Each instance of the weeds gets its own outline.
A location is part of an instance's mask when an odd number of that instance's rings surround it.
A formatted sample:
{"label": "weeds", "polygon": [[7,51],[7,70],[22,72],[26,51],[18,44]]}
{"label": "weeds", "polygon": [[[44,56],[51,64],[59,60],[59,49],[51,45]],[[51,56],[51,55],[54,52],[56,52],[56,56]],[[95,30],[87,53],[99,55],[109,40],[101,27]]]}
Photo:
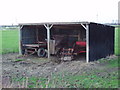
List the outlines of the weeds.
{"label": "weeds", "polygon": [[24,59],[16,59],[15,62],[24,61]]}
{"label": "weeds", "polygon": [[[114,72],[110,73],[106,76],[102,77],[104,76],[98,76],[97,74],[93,73],[88,75],[88,73],[86,73],[79,75],[73,75],[75,76],[68,74],[63,73],[61,74],[52,74],[52,76],[48,77],[25,77],[17,79],[19,78],[14,78],[13,82],[17,82],[20,89],[21,88],[117,88],[118,86],[118,74],[117,72]],[[10,88],[12,86],[11,84]]]}

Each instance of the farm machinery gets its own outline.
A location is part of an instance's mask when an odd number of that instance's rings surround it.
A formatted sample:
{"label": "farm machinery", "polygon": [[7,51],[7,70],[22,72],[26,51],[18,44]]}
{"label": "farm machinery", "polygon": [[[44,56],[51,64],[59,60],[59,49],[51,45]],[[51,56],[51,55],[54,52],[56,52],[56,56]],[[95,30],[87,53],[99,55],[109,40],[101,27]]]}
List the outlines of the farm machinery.
{"label": "farm machinery", "polygon": [[[75,56],[81,53],[85,53],[86,51],[86,42],[84,41],[78,41],[74,42],[70,48],[67,44],[68,41],[65,41],[65,38],[62,39],[61,40],[59,39],[55,40],[54,38],[54,40],[50,40],[50,53],[51,55],[55,55],[59,58],[61,59],[59,60],[65,60],[63,61],[69,60],[73,60]],[[45,42],[39,42],[32,44],[23,44],[23,45],[25,48],[25,55],[37,53],[38,56],[41,57],[47,57],[47,52],[48,54],[47,47],[47,41],[43,41]]]}
{"label": "farm machinery", "polygon": [[73,60],[75,56],[79,54],[87,52],[86,51],[86,42],[84,41],[76,41],[76,43],[74,44],[72,48],[62,48],[61,53],[60,51],[60,56],[61,60]]}

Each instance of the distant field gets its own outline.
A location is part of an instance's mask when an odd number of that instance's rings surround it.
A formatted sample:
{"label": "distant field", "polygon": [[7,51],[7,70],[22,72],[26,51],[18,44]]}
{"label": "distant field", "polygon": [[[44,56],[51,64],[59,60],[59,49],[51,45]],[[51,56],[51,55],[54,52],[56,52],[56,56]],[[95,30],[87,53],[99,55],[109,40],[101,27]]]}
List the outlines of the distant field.
{"label": "distant field", "polygon": [[120,55],[120,36],[119,38],[120,34],[120,25],[118,29],[118,26],[115,30],[115,53],[116,55]]}
{"label": "distant field", "polygon": [[0,43],[0,54],[3,53],[1,54],[12,52],[18,52],[18,30],[17,29],[19,28],[14,29],[16,30],[0,30],[0,37],[1,35],[0,41],[1,45]]}

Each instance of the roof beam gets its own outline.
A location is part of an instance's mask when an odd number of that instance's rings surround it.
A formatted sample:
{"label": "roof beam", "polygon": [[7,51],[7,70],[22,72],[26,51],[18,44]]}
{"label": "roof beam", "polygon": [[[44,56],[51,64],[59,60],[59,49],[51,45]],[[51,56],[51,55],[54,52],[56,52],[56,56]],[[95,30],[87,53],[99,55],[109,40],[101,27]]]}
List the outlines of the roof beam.
{"label": "roof beam", "polygon": [[21,30],[22,29],[24,25],[20,25],[20,29],[18,30]]}
{"label": "roof beam", "polygon": [[81,24],[86,31],[87,29],[87,27],[83,24],[81,22]]}

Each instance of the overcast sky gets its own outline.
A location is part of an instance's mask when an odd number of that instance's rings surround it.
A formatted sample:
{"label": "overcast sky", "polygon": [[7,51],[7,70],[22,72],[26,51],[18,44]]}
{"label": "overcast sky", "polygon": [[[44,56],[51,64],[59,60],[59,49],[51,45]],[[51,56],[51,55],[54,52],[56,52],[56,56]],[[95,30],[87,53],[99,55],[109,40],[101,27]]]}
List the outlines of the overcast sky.
{"label": "overcast sky", "polygon": [[8,25],[22,23],[32,23],[49,22],[59,22],[84,21],[97,22],[101,23],[105,23],[112,22],[112,20],[117,20],[118,18],[118,1],[120,1],[120,0],[0,0],[0,25]]}

